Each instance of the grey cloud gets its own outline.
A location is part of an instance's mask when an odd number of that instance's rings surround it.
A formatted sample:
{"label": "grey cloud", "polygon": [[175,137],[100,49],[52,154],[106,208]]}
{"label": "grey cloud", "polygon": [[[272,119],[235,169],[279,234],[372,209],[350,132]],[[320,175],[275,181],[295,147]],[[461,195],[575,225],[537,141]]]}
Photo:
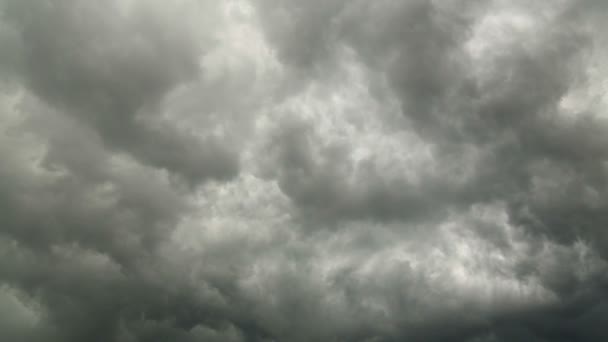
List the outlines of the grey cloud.
{"label": "grey cloud", "polygon": [[[13,337],[15,341],[150,340],[191,341],[205,339],[242,340],[241,330],[216,314],[196,308],[207,306],[193,303],[196,296],[184,288],[177,290],[179,279],[154,277],[158,265],[153,259],[159,244],[167,239],[173,227],[188,210],[187,190],[172,181],[173,173],[190,181],[231,178],[237,171],[237,163],[231,150],[212,140],[203,145],[197,138],[180,132],[174,125],[159,120],[142,123],[141,114],[154,114],[160,97],[195,71],[197,52],[182,35],[190,33],[167,31],[151,18],[142,17],[142,23],[122,21],[115,12],[89,2],[60,2],[55,4],[15,2],[3,3],[6,26],[19,31],[24,65],[8,70],[13,74],[3,86],[0,212],[2,219],[2,263],[0,275],[2,282],[21,296],[34,317],[26,329],[8,321],[13,327],[2,332],[2,339]],[[11,305],[2,305],[2,316],[11,315]]]}
{"label": "grey cloud", "polygon": [[[62,1],[47,4],[29,1],[13,1],[6,3],[4,12],[10,27],[19,32],[21,39],[21,56],[24,81],[39,97],[78,120],[94,128],[108,147],[129,153],[143,162],[173,171],[194,182],[208,178],[229,178],[238,172],[238,157],[235,152],[213,139],[202,141],[154,117],[155,108],[169,90],[198,74],[198,57],[203,53],[201,44],[211,44],[212,37],[197,37],[190,31],[185,18],[180,18],[187,10],[204,11],[209,9],[201,4],[165,19],[162,8],[151,10],[138,4],[124,14],[120,10],[121,1],[104,5],[92,2]],[[186,23],[178,24],[180,19]]]}
{"label": "grey cloud", "polygon": [[[473,145],[480,157],[472,166],[474,175],[463,184],[449,179],[423,175],[420,185],[412,186],[405,181],[396,182],[380,172],[358,177],[354,184],[349,182],[355,164],[348,158],[356,153],[354,147],[325,145],[314,130],[295,130],[287,124],[279,144],[280,186],[307,218],[325,216],[333,220],[357,220],[364,218],[383,221],[397,219],[408,222],[421,216],[427,220],[480,203],[499,201],[507,202],[509,222],[523,228],[531,240],[548,239],[568,247],[585,240],[601,255],[605,255],[605,167],[606,135],[603,108],[565,109],[563,104],[574,90],[590,85],[587,66],[599,40],[599,28],[588,15],[588,2],[567,1],[555,6],[531,6],[514,2],[511,10],[534,19],[534,34],[522,36],[516,23],[503,27],[507,43],[484,42],[491,46],[476,58],[470,50],[480,26],[492,21],[492,12],[504,9],[506,4],[416,1],[399,3],[387,1],[370,3],[311,4],[308,10],[292,3],[276,5],[292,19],[284,21],[306,33],[325,28],[323,34],[314,34],[315,39],[298,40],[297,51],[307,51],[295,56],[293,41],[277,38],[285,30],[282,24],[269,19],[268,35],[289,66],[329,69],[326,58],[334,58],[343,46],[350,48],[370,71],[383,73],[401,104],[403,119],[400,129],[412,131],[431,144],[438,167],[450,169],[459,163],[449,165],[450,158],[464,158],[468,147]],[[541,278],[542,284],[564,298],[575,295],[586,286],[572,279],[572,270],[561,264],[564,272]],[[529,326],[512,336],[534,340],[558,340],[560,333],[572,339],[591,340],[601,338],[574,324],[571,331],[549,334]],[[481,231],[485,238],[499,245],[505,242],[494,234]],[[312,15],[316,10],[334,14],[330,17]],[[262,16],[268,15],[263,4]]]}
{"label": "grey cloud", "polygon": [[[408,216],[458,203],[466,205],[491,200],[506,200],[516,206],[536,206],[522,197],[531,195],[537,176],[534,165],[547,162],[558,168],[569,170],[578,179],[572,191],[584,192],[583,188],[593,189],[599,202],[603,196],[603,161],[605,157],[604,120],[598,113],[576,113],[569,117],[560,106],[563,99],[574,88],[585,84],[585,54],[593,37],[584,31],[585,18],[576,13],[585,3],[570,2],[553,17],[545,13],[554,10],[550,7],[522,8],[547,22],[539,22],[544,27],[535,36],[516,41],[497,51],[490,51],[478,61],[471,57],[466,45],[474,38],[475,26],[498,5],[454,2],[440,4],[424,1],[404,3],[381,2],[372,4],[349,3],[329,19],[315,15],[310,27],[327,27],[324,36],[331,36],[352,47],[372,69],[384,72],[401,103],[404,117],[403,129],[412,130],[434,146],[438,165],[450,168],[458,164],[448,164],[449,160],[463,156],[471,144],[482,154],[474,169],[475,176],[466,184],[452,187],[455,194],[445,193],[450,187],[449,180],[428,177],[419,188],[391,183],[383,189],[379,186],[363,195],[366,199],[360,206],[352,187],[342,184],[352,163],[341,156],[352,154],[350,147],[326,147],[324,162],[313,162],[307,147],[310,133],[293,132],[287,127],[286,139],[278,144],[284,148],[282,162],[285,166],[284,186],[287,194],[304,207],[315,206],[329,210],[337,205],[336,215],[354,216],[368,211],[373,217],[393,216],[392,212]],[[297,5],[278,7],[292,9],[291,16],[303,16],[289,22],[305,26],[308,14],[326,8],[312,3],[310,11],[298,9]],[[591,219],[605,210],[598,201],[594,208],[583,209],[578,204],[572,209]],[[561,224],[546,223],[559,237]],[[289,49],[288,42],[278,41],[279,49]],[[374,183],[374,177],[363,182],[364,187]],[[315,49],[316,44],[310,43],[305,48]],[[427,196],[435,202],[427,205]],[[324,20],[321,25],[313,20]]]}
{"label": "grey cloud", "polygon": [[525,1],[297,1],[293,0],[183,1],[18,1],[0,1],[0,339],[15,341],[473,341],[601,341],[605,339],[607,241],[606,134],[603,64],[606,41],[600,36],[605,8],[598,2],[568,0],[534,5]]}
{"label": "grey cloud", "polygon": [[293,66],[307,68],[314,66],[321,59],[326,59],[332,52],[335,43],[332,36],[332,21],[348,4],[345,0],[313,1],[303,5],[289,0],[256,0],[259,12],[262,19],[262,24],[268,37],[277,47],[280,56]]}
{"label": "grey cloud", "polygon": [[415,221],[435,217],[445,217],[448,213],[446,206],[456,197],[462,199],[460,186],[438,178],[433,178],[421,183],[400,179],[384,179],[382,170],[371,160],[361,162],[359,172],[355,180],[349,180],[353,165],[347,158],[352,152],[349,146],[337,145],[324,147],[317,156],[311,147],[319,138],[313,130],[304,123],[290,123],[282,127],[283,132],[273,142],[277,163],[283,167],[278,173],[280,187],[304,212],[304,217],[327,219],[341,218],[391,220]]}

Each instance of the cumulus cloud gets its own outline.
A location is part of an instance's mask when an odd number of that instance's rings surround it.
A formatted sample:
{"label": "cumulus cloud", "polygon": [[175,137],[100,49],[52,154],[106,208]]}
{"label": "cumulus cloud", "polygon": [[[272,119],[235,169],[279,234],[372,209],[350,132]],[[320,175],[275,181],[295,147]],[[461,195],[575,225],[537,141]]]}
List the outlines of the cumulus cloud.
{"label": "cumulus cloud", "polygon": [[464,341],[604,341],[608,336],[602,326],[607,311],[608,203],[606,67],[605,6],[599,1],[567,0],[539,3],[524,1],[402,1],[190,0],[168,1],[113,0],[106,2],[66,0],[50,1],[0,0],[0,339],[10,341]]}

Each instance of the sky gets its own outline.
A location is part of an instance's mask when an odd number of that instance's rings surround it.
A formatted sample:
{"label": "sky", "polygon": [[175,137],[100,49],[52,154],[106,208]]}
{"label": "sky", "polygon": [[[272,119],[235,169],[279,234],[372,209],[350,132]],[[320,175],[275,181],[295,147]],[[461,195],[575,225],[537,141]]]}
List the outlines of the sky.
{"label": "sky", "polygon": [[608,341],[608,87],[608,4],[600,0],[68,0],[0,0],[0,341],[15,342],[277,342],[330,341],[562,342]]}

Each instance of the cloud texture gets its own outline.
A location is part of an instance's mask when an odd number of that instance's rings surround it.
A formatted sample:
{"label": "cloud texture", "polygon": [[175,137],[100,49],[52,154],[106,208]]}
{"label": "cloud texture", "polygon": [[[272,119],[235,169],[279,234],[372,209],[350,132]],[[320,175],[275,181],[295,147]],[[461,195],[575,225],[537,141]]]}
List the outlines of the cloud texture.
{"label": "cloud texture", "polygon": [[446,341],[481,342],[524,341],[608,341],[604,323],[608,310],[608,131],[606,7],[602,1],[328,0],[108,0],[0,0],[0,340],[17,342],[272,341]]}

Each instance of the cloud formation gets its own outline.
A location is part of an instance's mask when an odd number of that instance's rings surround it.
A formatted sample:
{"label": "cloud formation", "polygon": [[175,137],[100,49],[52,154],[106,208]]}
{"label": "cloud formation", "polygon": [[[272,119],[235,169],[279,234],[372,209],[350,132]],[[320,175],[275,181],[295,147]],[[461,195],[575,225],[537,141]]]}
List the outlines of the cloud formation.
{"label": "cloud formation", "polygon": [[0,0],[0,340],[23,342],[138,341],[602,341],[608,338],[602,323],[608,311],[607,272],[608,251],[608,131],[604,23],[608,8],[599,1],[565,0],[541,3],[515,1],[203,0],[153,1]]}

